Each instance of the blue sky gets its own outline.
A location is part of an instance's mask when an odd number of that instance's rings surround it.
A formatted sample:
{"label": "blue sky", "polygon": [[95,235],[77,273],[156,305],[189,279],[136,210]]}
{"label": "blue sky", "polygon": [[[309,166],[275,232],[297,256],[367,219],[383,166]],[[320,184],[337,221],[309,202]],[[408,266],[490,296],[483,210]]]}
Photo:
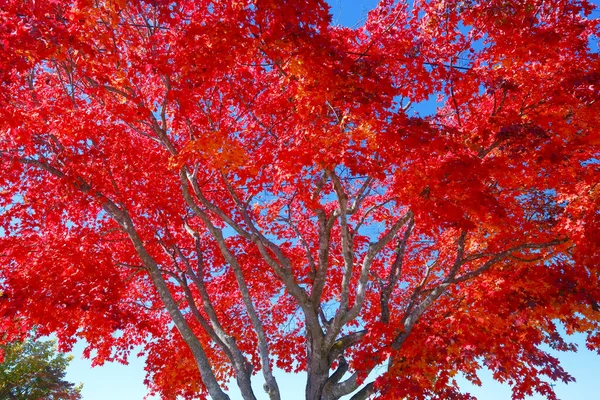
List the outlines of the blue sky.
{"label": "blue sky", "polygon": [[[84,400],[142,400],[147,393],[143,381],[145,373],[143,360],[132,358],[128,366],[112,363],[99,367],[91,368],[91,361],[81,358],[84,344],[80,342],[76,344],[73,350],[74,359],[67,371],[67,379],[75,383],[84,382],[83,395]],[[579,335],[570,339],[579,345],[579,352],[556,354],[566,369],[576,378],[576,382],[568,385],[557,383],[555,389],[558,397],[564,400],[583,400],[600,398],[600,356],[587,350],[583,343],[583,336]],[[374,0],[330,0],[335,23],[352,27],[363,21],[368,10],[378,3]],[[507,400],[511,398],[510,387],[495,382],[487,371],[483,371],[481,375],[483,387],[475,387],[465,382],[461,386],[480,399],[487,400]],[[302,400],[305,380],[302,375],[292,375],[278,372],[278,382],[285,400]],[[255,390],[259,399],[267,399],[261,389],[262,383],[259,377],[256,383]],[[235,393],[231,393],[232,400],[242,399]],[[543,399],[539,395],[530,399]]]}

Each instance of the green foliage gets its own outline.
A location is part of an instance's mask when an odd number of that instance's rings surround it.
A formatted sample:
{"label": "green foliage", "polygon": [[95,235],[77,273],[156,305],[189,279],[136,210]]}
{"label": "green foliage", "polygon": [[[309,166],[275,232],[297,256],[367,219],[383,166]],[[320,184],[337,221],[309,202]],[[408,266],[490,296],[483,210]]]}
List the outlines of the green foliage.
{"label": "green foliage", "polygon": [[74,400],[81,399],[81,384],[76,386],[65,380],[65,370],[72,357],[57,351],[55,340],[43,341],[35,341],[31,338],[21,342],[14,342],[0,347],[4,354],[4,360],[0,365],[0,399],[13,400]]}

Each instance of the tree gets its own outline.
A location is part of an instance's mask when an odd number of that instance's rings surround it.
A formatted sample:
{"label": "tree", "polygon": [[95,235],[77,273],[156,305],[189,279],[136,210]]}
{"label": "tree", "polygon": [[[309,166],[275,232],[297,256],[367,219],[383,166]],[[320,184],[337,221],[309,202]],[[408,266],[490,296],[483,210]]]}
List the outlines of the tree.
{"label": "tree", "polygon": [[76,387],[71,383],[64,380],[66,368],[72,357],[56,352],[56,340],[36,341],[30,338],[22,342],[13,342],[2,346],[3,361],[0,365],[0,398],[10,400],[76,400],[81,398],[81,385]]}
{"label": "tree", "polygon": [[[487,366],[498,380],[511,384],[515,399],[536,392],[555,399],[550,381],[573,379],[542,346],[574,350],[559,331],[586,333],[589,348],[600,348],[599,277],[600,62],[596,50],[598,21],[590,17],[593,7],[587,0],[383,1],[354,29],[332,25],[328,6],[323,0],[248,0],[215,2],[204,0],[103,0],[39,1],[6,0],[1,7],[0,142],[2,212],[0,314],[7,341],[36,325],[40,334],[54,333],[65,350],[79,337],[87,341],[96,363],[124,361],[136,345],[147,357],[147,385],[163,397],[228,399],[223,387],[231,380],[247,400],[260,395],[249,378],[260,373],[270,400],[283,397],[272,370],[307,371],[306,399],[368,398],[464,398],[453,377],[459,372],[478,384],[477,370]],[[437,112],[423,116],[416,112],[427,99],[437,99]]]}

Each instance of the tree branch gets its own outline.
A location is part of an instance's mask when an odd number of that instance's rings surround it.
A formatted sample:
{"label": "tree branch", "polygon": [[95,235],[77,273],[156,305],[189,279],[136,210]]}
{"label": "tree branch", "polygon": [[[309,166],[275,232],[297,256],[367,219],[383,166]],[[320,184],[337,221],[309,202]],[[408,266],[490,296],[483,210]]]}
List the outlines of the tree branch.
{"label": "tree branch", "polygon": [[279,389],[276,380],[272,374],[269,358],[269,349],[265,333],[260,319],[256,310],[240,265],[239,264],[237,258],[231,251],[225,242],[224,236],[221,229],[216,227],[205,212],[197,206],[191,197],[188,186],[188,177],[184,166],[180,171],[184,197],[197,216],[201,218],[211,235],[216,241],[221,253],[233,271],[245,306],[258,339],[262,370],[268,387],[267,392],[271,400],[277,400],[280,398]]}
{"label": "tree branch", "polygon": [[391,294],[397,283],[402,273],[403,260],[409,238],[412,233],[414,225],[414,217],[411,216],[403,237],[396,247],[396,257],[390,269],[386,284],[382,285],[381,296],[380,294],[381,316],[382,323],[389,323],[389,302]]}

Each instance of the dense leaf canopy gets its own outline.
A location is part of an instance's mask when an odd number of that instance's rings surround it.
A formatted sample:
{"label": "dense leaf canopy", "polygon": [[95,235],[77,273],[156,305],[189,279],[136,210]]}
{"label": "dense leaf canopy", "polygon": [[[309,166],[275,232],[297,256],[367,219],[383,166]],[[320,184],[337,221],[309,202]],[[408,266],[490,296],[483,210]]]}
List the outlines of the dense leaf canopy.
{"label": "dense leaf canopy", "polygon": [[[249,383],[253,373],[262,375],[270,399],[281,398],[273,368],[307,372],[306,399],[335,399],[353,392],[356,400],[373,394],[388,398],[465,398],[453,378],[459,373],[478,384],[477,370],[489,368],[497,380],[510,383],[515,399],[536,391],[555,399],[550,380],[573,380],[544,349],[573,350],[559,332],[586,332],[589,349],[600,349],[600,211],[600,60],[597,53],[598,21],[590,17],[593,7],[587,0],[382,0],[358,28],[332,25],[328,6],[323,0],[72,0],[4,0],[0,6],[0,82],[0,327],[11,341],[36,325],[40,334],[55,333],[63,350],[85,338],[96,362],[125,361],[136,345],[144,349],[148,388],[165,397],[226,399],[226,382],[249,400],[263,392]],[[425,102],[437,102],[434,114],[418,113]]]}
{"label": "dense leaf canopy", "polygon": [[72,357],[56,352],[56,344],[55,340],[37,341],[30,338],[22,342],[14,342],[1,346],[3,360],[0,364],[0,398],[8,400],[77,400],[81,399],[80,391],[82,387],[64,380],[65,376],[65,370]]}

